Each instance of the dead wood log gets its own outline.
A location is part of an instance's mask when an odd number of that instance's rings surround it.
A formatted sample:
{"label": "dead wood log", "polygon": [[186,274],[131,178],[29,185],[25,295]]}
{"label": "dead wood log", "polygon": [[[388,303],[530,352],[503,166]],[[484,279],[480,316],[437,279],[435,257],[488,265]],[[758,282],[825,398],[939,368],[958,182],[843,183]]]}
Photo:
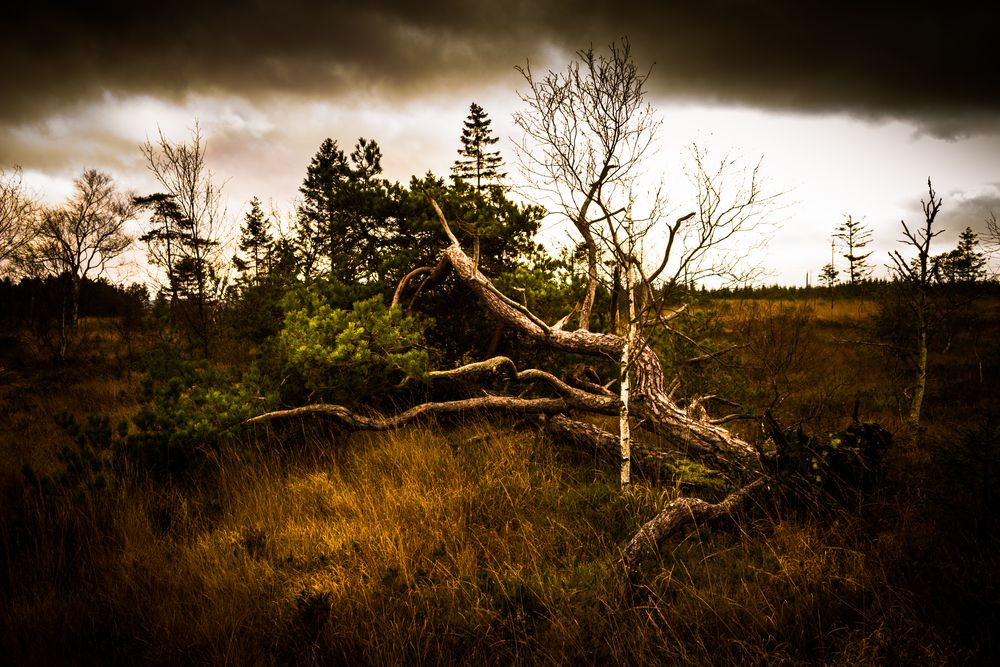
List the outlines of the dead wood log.
{"label": "dead wood log", "polygon": [[765,485],[765,480],[759,479],[728,495],[718,503],[709,503],[699,498],[681,497],[669,502],[658,514],[643,525],[624,548],[619,563],[627,567],[634,566],[645,552],[654,550],[667,538],[679,532],[688,525],[697,524],[705,525],[733,515],[735,511],[746,505],[753,496],[753,492]]}
{"label": "dead wood log", "polygon": [[359,414],[339,405],[327,404],[315,404],[283,410],[272,411],[246,420],[243,424],[254,424],[277,420],[308,416],[318,416],[333,420],[347,430],[365,430],[376,431],[393,430],[427,417],[454,414],[470,414],[480,412],[496,412],[512,414],[558,414],[571,409],[565,400],[557,398],[545,398],[529,399],[507,396],[486,396],[453,401],[424,403],[396,415],[386,417],[370,416]]}
{"label": "dead wood log", "polygon": [[[757,452],[751,445],[708,419],[690,415],[674,403],[665,385],[663,368],[656,354],[643,338],[634,341],[638,354],[634,362],[635,388],[629,400],[629,411],[647,428],[665,437],[679,454],[703,461],[715,467],[743,470],[758,467]],[[581,409],[604,414],[617,414],[621,405],[617,398],[606,393],[574,388],[545,371],[534,369],[517,372],[510,361],[498,357],[477,369],[475,364],[451,371],[438,372],[431,377],[447,377],[489,370],[495,372],[506,367],[518,380],[535,380],[547,383],[561,399],[514,399],[510,397],[492,396],[415,407],[396,417],[368,419],[339,406],[311,406],[272,413],[254,418],[259,421],[303,414],[325,414],[360,428],[367,428],[369,423],[380,428],[394,428],[422,415],[468,410],[519,410],[538,413],[556,409],[553,401],[560,400],[565,409]],[[482,301],[498,322],[554,349],[618,361],[627,340],[620,335],[593,332],[583,329],[568,331],[549,326],[523,305],[501,293],[478,268],[477,263],[464,252],[437,204],[431,201],[451,242],[430,274],[439,280],[449,267]],[[393,299],[398,303],[403,285]],[[427,271],[408,274],[408,279]]]}
{"label": "dead wood log", "polygon": [[[663,368],[656,354],[643,339],[638,339],[637,346],[640,351],[635,362],[636,387],[630,405],[630,412],[648,423],[651,429],[669,439],[680,453],[721,466],[743,468],[756,466],[756,451],[751,445],[723,428],[707,420],[691,418],[671,400],[665,386]],[[563,331],[550,327],[519,304],[503,295],[479,270],[457,242],[453,242],[442,254],[458,275],[483,302],[494,316],[512,328],[539,342],[559,350],[614,360],[620,359],[625,338],[614,334],[592,332],[587,330]],[[442,215],[442,224],[447,224]]]}

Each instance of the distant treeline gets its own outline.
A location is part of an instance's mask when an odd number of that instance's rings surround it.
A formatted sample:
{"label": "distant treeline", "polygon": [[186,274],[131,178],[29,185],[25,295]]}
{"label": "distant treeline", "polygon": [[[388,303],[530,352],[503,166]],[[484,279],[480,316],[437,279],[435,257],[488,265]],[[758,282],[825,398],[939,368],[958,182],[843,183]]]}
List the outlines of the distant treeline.
{"label": "distant treeline", "polygon": [[[51,320],[60,317],[68,290],[69,274],[40,278],[25,278],[16,282],[8,278],[0,279],[0,324],[8,327],[27,322]],[[80,316],[85,317],[124,317],[140,315],[148,309],[149,301],[146,286],[139,284],[121,286],[113,284],[104,278],[94,280],[83,278],[80,289]]]}
{"label": "distant treeline", "polygon": [[[833,297],[835,299],[868,298],[883,295],[890,290],[898,287],[898,282],[881,279],[872,279],[853,284],[847,283],[837,284],[831,287],[819,285],[801,286],[770,285],[762,286],[725,287],[711,290],[703,288],[697,293],[707,298],[736,299],[744,298],[763,299],[820,299]],[[939,283],[932,285],[932,289],[946,291],[953,294],[965,291],[979,295],[991,295],[1000,294],[1000,283],[992,280],[967,284]]]}

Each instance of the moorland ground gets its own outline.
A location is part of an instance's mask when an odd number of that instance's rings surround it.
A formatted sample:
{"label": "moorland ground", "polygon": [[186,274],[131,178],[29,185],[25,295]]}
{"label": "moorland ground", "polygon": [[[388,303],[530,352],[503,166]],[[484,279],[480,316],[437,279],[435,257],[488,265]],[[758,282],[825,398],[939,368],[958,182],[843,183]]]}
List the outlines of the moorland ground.
{"label": "moorland ground", "polygon": [[[666,502],[682,493],[721,498],[726,484],[704,469],[678,470],[672,477],[642,478],[623,493],[616,470],[588,453],[551,442],[531,421],[471,419],[416,425],[395,432],[343,434],[315,420],[234,432],[189,475],[153,475],[133,459],[66,476],[81,442],[62,415],[107,415],[112,426],[138,410],[143,351],[154,348],[155,332],[139,331],[126,349],[120,327],[99,318],[83,321],[77,352],[69,363],[52,363],[27,334],[7,335],[0,368],[0,653],[14,664],[425,664],[990,664],[1000,652],[994,632],[1000,621],[1000,566],[997,543],[1000,300],[988,296],[953,314],[933,347],[924,431],[916,448],[894,439],[877,487],[837,502],[827,497],[758,504],[718,527],[695,526],[626,573],[617,562],[623,544]],[[886,330],[905,326],[874,300],[813,298],[708,300],[691,312],[687,328],[705,339],[741,346],[709,366],[684,371],[686,386],[714,391],[740,406],[770,406],[782,424],[816,434],[843,429],[854,412],[898,435],[904,432],[910,370],[904,357],[886,346]],[[732,427],[751,442],[764,442],[759,423],[748,419]],[[239,364],[242,353],[232,350],[218,365]]]}

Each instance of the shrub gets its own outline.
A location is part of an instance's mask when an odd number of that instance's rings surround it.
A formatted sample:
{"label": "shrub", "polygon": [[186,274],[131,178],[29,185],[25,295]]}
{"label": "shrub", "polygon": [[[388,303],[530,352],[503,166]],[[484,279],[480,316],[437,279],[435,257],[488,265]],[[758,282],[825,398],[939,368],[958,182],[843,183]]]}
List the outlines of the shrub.
{"label": "shrub", "polygon": [[408,380],[420,380],[426,375],[429,362],[428,352],[423,343],[424,322],[403,314],[402,309],[386,307],[380,297],[356,302],[351,310],[335,308],[325,301],[319,291],[311,291],[304,307],[286,312],[283,328],[273,342],[279,366],[271,370],[281,388],[281,399],[287,403],[298,403],[307,400],[357,404],[388,394]]}

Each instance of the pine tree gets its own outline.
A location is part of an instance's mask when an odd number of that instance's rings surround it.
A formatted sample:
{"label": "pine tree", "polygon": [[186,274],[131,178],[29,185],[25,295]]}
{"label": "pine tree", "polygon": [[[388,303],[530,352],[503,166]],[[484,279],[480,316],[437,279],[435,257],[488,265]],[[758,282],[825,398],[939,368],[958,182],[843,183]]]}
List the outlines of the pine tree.
{"label": "pine tree", "polygon": [[320,270],[319,264],[322,257],[333,257],[336,253],[334,246],[337,242],[333,222],[336,195],[338,183],[346,179],[349,172],[347,157],[334,140],[326,138],[307,168],[307,174],[300,189],[303,199],[298,208],[297,251],[302,272],[307,276],[312,276]]}
{"label": "pine tree", "polygon": [[498,151],[487,150],[500,140],[492,134],[491,121],[483,108],[474,102],[470,106],[470,112],[464,124],[461,137],[462,146],[458,151],[460,158],[456,160],[452,168],[453,176],[456,180],[464,180],[474,184],[476,191],[482,191],[485,184],[503,179],[507,174],[500,172],[503,162]]}
{"label": "pine tree", "polygon": [[848,260],[848,273],[850,285],[855,285],[864,280],[871,273],[872,267],[868,264],[867,259],[872,253],[871,251],[862,254],[862,250],[871,243],[872,236],[871,231],[865,227],[861,221],[855,221],[849,214],[846,220],[836,230],[834,236],[846,245],[846,253],[842,256]]}
{"label": "pine tree", "polygon": [[239,247],[240,254],[233,257],[233,262],[239,272],[252,282],[268,272],[268,262],[273,240],[269,230],[269,220],[264,216],[260,201],[256,196],[252,198],[250,211],[246,215],[242,226]]}
{"label": "pine tree", "polygon": [[309,278],[324,274],[347,285],[373,282],[379,280],[379,259],[392,211],[392,189],[386,179],[380,178],[382,153],[376,141],[360,138],[349,158],[333,139],[326,139],[308,167],[306,177],[300,189],[303,199],[298,209],[297,251],[301,272]]}
{"label": "pine tree", "polygon": [[184,216],[173,195],[162,193],[157,193],[147,196],[135,196],[132,202],[137,206],[151,211],[150,229],[139,238],[146,244],[150,262],[165,269],[169,291],[171,308],[175,307],[178,300],[178,294],[176,274],[176,265],[182,256],[182,243],[189,232],[190,225]]}
{"label": "pine tree", "polygon": [[986,258],[984,254],[977,251],[978,237],[968,226],[960,236],[958,245],[954,250],[934,258],[934,270],[938,279],[945,282],[970,284],[983,280],[986,276]]}

